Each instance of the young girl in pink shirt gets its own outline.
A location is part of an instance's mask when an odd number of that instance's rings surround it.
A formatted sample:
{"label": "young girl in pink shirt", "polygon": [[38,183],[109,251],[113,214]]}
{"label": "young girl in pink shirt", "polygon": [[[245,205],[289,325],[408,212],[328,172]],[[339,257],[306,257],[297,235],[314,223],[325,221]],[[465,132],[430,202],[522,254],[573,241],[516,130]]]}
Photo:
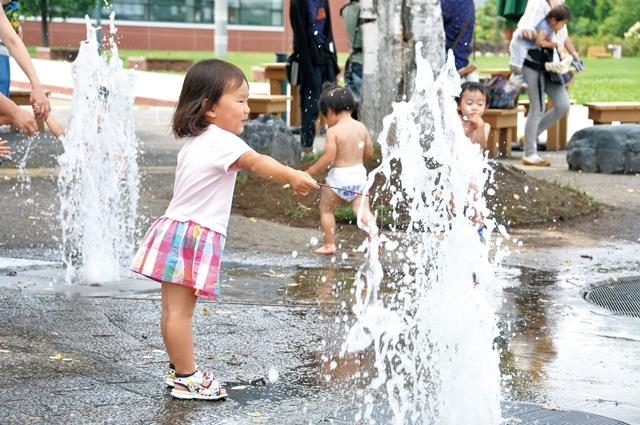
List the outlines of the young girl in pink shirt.
{"label": "young girl in pink shirt", "polygon": [[197,296],[217,300],[219,295],[219,273],[227,226],[230,214],[236,175],[239,170],[247,170],[264,178],[289,184],[298,195],[306,195],[310,189],[319,189],[316,181],[306,173],[284,166],[272,158],[257,153],[238,137],[248,119],[249,111],[248,103],[249,91],[248,82],[240,69],[229,63],[214,59],[197,62],[186,75],[172,122],[172,132],[178,138],[188,138],[178,155],[173,197],[166,212],[151,225],[132,262],[133,271],[160,282],[162,299],[161,331],[170,360],[170,366],[167,384],[173,387],[171,394],[174,398],[216,400],[227,398],[227,394],[210,372],[198,370],[195,364],[191,322]]}

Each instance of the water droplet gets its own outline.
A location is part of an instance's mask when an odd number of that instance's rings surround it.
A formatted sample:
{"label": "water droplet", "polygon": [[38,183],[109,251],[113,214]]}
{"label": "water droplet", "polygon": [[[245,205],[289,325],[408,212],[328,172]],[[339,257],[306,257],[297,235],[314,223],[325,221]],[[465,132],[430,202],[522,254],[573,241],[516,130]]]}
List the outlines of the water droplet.
{"label": "water droplet", "polygon": [[268,375],[268,379],[270,383],[274,383],[278,381],[279,377],[279,372],[273,367],[269,369]]}

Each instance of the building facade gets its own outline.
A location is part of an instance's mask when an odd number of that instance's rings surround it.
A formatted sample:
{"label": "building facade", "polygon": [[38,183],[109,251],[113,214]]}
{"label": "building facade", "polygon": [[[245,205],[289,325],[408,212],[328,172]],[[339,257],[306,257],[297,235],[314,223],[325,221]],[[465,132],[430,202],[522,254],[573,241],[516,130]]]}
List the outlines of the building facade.
{"label": "building facade", "polygon": [[[176,50],[214,50],[214,4],[215,0],[113,0],[108,8],[103,9],[103,25],[112,10],[115,13],[119,47],[129,49]],[[228,0],[228,47],[229,51],[252,51],[285,53],[292,51],[292,32],[289,21],[289,8],[290,0]],[[52,47],[76,47],[86,38],[85,19],[78,17],[65,20],[53,20],[49,25],[49,40]],[[346,0],[329,0],[332,14],[332,24],[338,51],[343,53],[348,49],[346,35],[339,11]],[[39,20],[27,20],[23,25],[24,39],[27,44],[38,46],[41,42],[41,26]]]}

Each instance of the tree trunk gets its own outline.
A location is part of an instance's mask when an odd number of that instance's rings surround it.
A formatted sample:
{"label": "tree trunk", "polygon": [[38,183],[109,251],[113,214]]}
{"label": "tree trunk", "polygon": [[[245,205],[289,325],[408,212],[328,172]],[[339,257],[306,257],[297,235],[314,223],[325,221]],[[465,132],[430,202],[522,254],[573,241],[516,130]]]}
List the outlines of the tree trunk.
{"label": "tree trunk", "polygon": [[409,98],[414,90],[416,43],[422,42],[421,54],[427,58],[437,76],[443,66],[445,59],[445,43],[440,0],[361,0],[361,11],[364,59],[361,118],[375,137],[382,130],[382,120],[391,110],[392,103]]}
{"label": "tree trunk", "polygon": [[42,42],[42,46],[49,47],[48,19],[48,0],[40,0],[41,18]]}

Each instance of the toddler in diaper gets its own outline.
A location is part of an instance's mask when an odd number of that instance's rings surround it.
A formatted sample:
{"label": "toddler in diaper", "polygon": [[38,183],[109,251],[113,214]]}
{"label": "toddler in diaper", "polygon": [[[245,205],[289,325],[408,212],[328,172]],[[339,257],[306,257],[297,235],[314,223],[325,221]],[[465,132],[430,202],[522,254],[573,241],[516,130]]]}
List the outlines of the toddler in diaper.
{"label": "toddler in diaper", "polygon": [[364,125],[352,117],[356,104],[353,93],[347,88],[329,85],[324,87],[319,100],[319,108],[328,127],[326,134],[325,150],[322,156],[310,167],[306,170],[311,176],[321,173],[329,169],[325,185],[322,185],[320,201],[320,221],[324,236],[324,245],[316,250],[317,254],[332,255],[336,252],[335,221],[334,214],[337,204],[343,201],[351,202],[354,212],[358,217],[358,225],[362,228],[367,228],[371,216],[368,195],[363,192],[366,188],[367,172],[363,164],[363,160],[373,155],[373,145],[367,129]]}

